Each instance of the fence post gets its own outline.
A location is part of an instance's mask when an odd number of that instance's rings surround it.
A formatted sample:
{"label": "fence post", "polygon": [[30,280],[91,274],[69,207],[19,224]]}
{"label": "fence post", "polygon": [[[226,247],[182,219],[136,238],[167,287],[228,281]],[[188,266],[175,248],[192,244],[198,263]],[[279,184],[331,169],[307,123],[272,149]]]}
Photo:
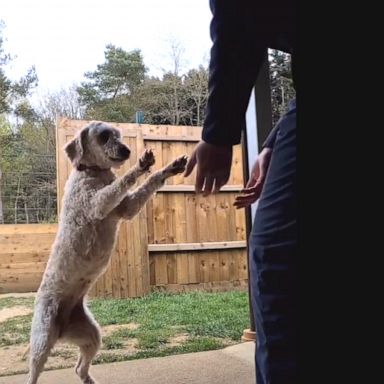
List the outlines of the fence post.
{"label": "fence post", "polygon": [[137,124],[142,124],[144,121],[144,115],[143,111],[136,111],[135,118]]}

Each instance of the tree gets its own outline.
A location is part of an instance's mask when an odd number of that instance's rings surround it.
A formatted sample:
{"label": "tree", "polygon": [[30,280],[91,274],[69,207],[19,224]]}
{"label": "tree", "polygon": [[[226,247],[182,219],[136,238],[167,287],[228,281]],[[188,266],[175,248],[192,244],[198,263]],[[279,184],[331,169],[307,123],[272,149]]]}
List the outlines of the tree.
{"label": "tree", "polygon": [[290,55],[276,50],[271,50],[269,55],[270,67],[270,80],[272,104],[272,117],[274,125],[287,110],[289,101],[294,98],[295,94],[295,89],[294,91],[291,70],[291,62]]}
{"label": "tree", "polygon": [[5,53],[3,47],[4,37],[3,39],[2,31],[4,27],[4,23],[0,19],[0,114],[12,112],[16,104],[27,96],[32,88],[36,86],[38,81],[38,80],[34,65],[29,69],[24,77],[20,78],[18,81],[11,81],[6,75],[4,70],[5,66],[12,61],[10,54]]}
{"label": "tree", "polygon": [[28,121],[23,119],[23,122],[14,129],[7,122],[2,126],[0,134],[0,167],[2,171],[1,190],[3,212],[3,219],[5,223],[36,222],[51,222],[56,220],[56,173],[55,150],[45,128],[37,121]]}
{"label": "tree", "polygon": [[73,85],[67,89],[63,88],[57,91],[47,93],[42,96],[34,109],[34,117],[26,120],[34,124],[35,128],[43,135],[46,146],[50,149],[51,153],[55,153],[56,147],[56,121],[58,117],[63,117],[71,119],[84,119],[84,108],[80,105],[79,96],[77,92],[77,85]]}
{"label": "tree", "polygon": [[84,116],[84,109],[81,104],[77,90],[77,85],[73,84],[70,88],[63,88],[57,91],[49,92],[42,96],[36,109],[37,114],[41,120],[48,121],[55,123],[57,116],[66,117],[70,119],[82,119]]}
{"label": "tree", "polygon": [[135,94],[135,104],[137,108],[144,111],[145,122],[153,124],[190,125],[201,125],[204,118],[208,88],[208,70],[202,66],[197,69],[192,69],[187,74],[183,73],[183,69],[185,65],[183,57],[184,49],[180,42],[173,38],[169,42],[168,57],[170,70],[163,69],[163,75],[161,79],[156,77],[146,78],[144,82],[138,88]]}
{"label": "tree", "polygon": [[3,199],[3,195],[2,186],[3,182],[2,159],[2,152],[6,151],[5,150],[5,145],[3,145],[2,140],[3,142],[3,137],[10,133],[11,131],[9,123],[6,120],[4,116],[0,115],[0,148],[2,148],[2,151],[0,151],[0,221],[0,225],[4,223]]}
{"label": "tree", "polygon": [[172,60],[173,70],[172,72],[165,73],[163,79],[172,90],[171,96],[168,103],[169,107],[170,117],[172,125],[179,125],[181,120],[183,116],[182,99],[182,94],[183,92],[181,70],[183,59],[184,50],[185,51],[180,42],[175,39],[170,39],[170,59]]}
{"label": "tree", "polygon": [[138,95],[140,109],[144,110],[146,118],[146,122],[156,124],[164,124],[177,125],[184,124],[187,113],[185,106],[185,102],[186,96],[182,77],[171,72],[169,72],[164,74],[161,80],[152,78],[145,82],[141,88]]}
{"label": "tree", "polygon": [[144,111],[144,121],[149,124],[171,124],[171,119],[168,106],[169,96],[171,89],[160,79],[156,77],[147,77],[142,84],[135,92],[135,104],[138,110]]}
{"label": "tree", "polygon": [[[1,189],[3,221],[6,223],[12,222],[15,216],[12,214],[17,210],[20,193],[20,181],[22,181],[22,170],[27,169],[29,165],[22,145],[19,139],[19,134],[13,130],[8,121],[3,117],[1,126],[0,139],[0,168],[2,172]],[[12,209],[16,206],[15,210]]]}
{"label": "tree", "polygon": [[77,88],[80,98],[81,103],[86,107],[85,116],[88,118],[113,121],[132,121],[134,114],[134,109],[132,100],[135,90],[144,81],[146,70],[140,50],[135,50],[127,52],[110,44],[106,46],[105,54],[105,63],[97,65],[96,71],[84,73],[88,81],[84,82]]}
{"label": "tree", "polygon": [[193,69],[189,71],[185,77],[185,86],[189,113],[188,124],[193,125],[201,126],[204,120],[205,116],[205,112],[208,95],[208,69],[200,65],[198,69]]}
{"label": "tree", "polygon": [[25,100],[18,105],[13,114],[18,118],[11,124],[2,116],[0,127],[0,168],[2,172],[1,191],[2,221],[6,223],[52,222],[56,220],[56,172],[55,139],[55,122],[44,118]]}
{"label": "tree", "polygon": [[[17,81],[13,81],[6,76],[5,72],[5,68],[12,60],[11,55],[4,52],[3,45],[4,41],[2,31],[4,27],[4,23],[0,21],[0,149],[0,223],[9,222],[10,204],[14,204],[16,212],[18,206],[21,182],[25,183],[21,171],[27,169],[30,165],[22,145],[19,141],[19,137],[18,133],[13,131],[9,121],[6,120],[5,115],[11,113],[17,117],[26,117],[31,118],[33,111],[25,100],[31,89],[37,85],[37,77],[34,66],[28,70],[26,75]],[[9,175],[17,175],[16,189],[15,184]],[[14,196],[14,202],[10,200]],[[16,215],[15,220],[17,221]]]}

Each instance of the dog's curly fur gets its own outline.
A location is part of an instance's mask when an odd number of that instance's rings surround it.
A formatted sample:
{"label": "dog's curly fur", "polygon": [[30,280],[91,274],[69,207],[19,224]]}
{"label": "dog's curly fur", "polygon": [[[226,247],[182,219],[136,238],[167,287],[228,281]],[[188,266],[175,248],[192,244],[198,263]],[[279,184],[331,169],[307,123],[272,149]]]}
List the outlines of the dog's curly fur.
{"label": "dog's curly fur", "polygon": [[80,354],[75,370],[84,384],[96,383],[89,374],[89,367],[100,346],[101,340],[99,326],[85,304],[84,299],[91,286],[107,267],[115,244],[120,219],[131,219],[137,214],[154,192],[162,186],[167,178],[184,171],[187,160],[186,156],[180,157],[164,168],[151,174],[143,183],[133,191],[128,191],[135,183],[138,177],[148,171],[155,161],[152,151],[147,150],[133,167],[123,177],[117,178],[110,169],[119,166],[129,157],[130,149],[121,142],[119,130],[100,122],[94,122],[81,130],[77,136],[65,146],[65,150],[74,167],[66,184],[58,230],[44,275],[36,297],[30,342],[30,367],[28,384],[35,384],[52,348],[58,339],[67,340],[79,346]]}

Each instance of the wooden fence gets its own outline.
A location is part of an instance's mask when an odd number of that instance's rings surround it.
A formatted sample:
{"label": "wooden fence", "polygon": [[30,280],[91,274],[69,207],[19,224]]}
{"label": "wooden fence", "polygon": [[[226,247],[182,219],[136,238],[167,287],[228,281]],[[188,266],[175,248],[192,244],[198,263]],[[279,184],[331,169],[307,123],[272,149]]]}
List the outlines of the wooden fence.
{"label": "wooden fence", "polygon": [[[203,288],[213,290],[247,286],[247,264],[245,220],[244,210],[235,210],[232,204],[236,193],[243,187],[242,146],[235,146],[232,170],[229,182],[218,194],[205,198],[194,193],[195,172],[187,178],[179,175],[169,179],[166,184],[149,202],[134,220],[121,225],[116,248],[109,268],[93,287],[91,294],[100,297],[136,297],[144,295],[155,289],[177,291]],[[53,225],[1,225],[0,230],[0,292],[23,292],[36,290],[40,281],[57,226]],[[201,128],[181,126],[159,126],[110,123],[122,131],[123,140],[131,149],[131,157],[117,173],[121,174],[134,164],[145,148],[153,148],[156,158],[155,170],[162,167],[178,156],[184,154],[190,155],[201,134]],[[61,202],[65,183],[71,171],[71,165],[61,149],[87,121],[60,119],[57,128],[57,158],[58,202]]]}
{"label": "wooden fence", "polygon": [[0,226],[0,293],[17,292],[24,292],[35,291],[39,286],[41,279],[57,229],[57,225],[24,224],[14,225],[6,224]]}

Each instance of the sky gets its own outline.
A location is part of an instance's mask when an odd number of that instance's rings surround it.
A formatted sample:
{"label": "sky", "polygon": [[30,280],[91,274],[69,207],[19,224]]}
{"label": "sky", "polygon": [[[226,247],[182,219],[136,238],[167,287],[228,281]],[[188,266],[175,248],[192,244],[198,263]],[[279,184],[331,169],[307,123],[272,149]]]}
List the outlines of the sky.
{"label": "sky", "polygon": [[211,43],[209,32],[210,17],[209,0],[0,0],[0,18],[5,24],[2,34],[5,39],[4,51],[16,57],[6,69],[7,76],[16,79],[26,73],[28,68],[35,65],[39,81],[38,93],[42,93],[68,87],[83,80],[84,72],[95,70],[97,65],[103,63],[105,46],[110,43],[129,51],[135,49],[141,50],[150,74],[160,76],[163,68],[170,69],[172,64],[169,59],[170,39],[179,42],[184,48],[183,61],[184,65],[182,69],[186,70],[208,62]]}

